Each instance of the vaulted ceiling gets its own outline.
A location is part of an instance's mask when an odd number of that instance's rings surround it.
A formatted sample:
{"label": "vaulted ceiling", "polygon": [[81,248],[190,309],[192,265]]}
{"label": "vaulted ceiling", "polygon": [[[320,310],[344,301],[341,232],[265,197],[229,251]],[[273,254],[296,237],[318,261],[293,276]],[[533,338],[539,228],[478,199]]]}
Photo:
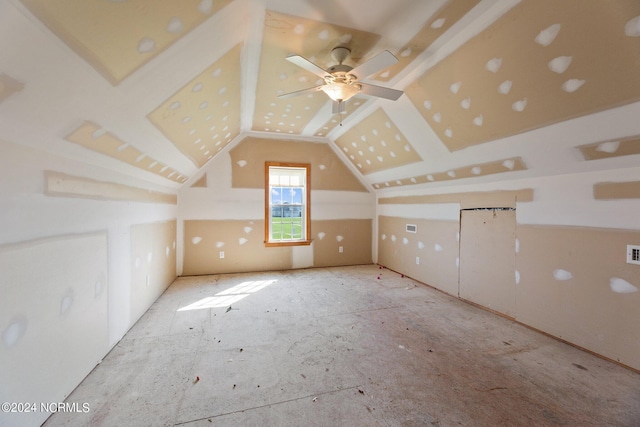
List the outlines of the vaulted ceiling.
{"label": "vaulted ceiling", "polygon": [[[390,1],[350,0],[0,0],[0,140],[50,152],[173,188],[194,182],[202,166],[249,135],[329,143],[347,164],[371,189],[385,191],[399,187],[420,188],[456,182],[480,182],[637,166],[640,153],[640,8],[638,0],[400,0]],[[398,63],[368,77],[366,81],[406,92],[395,102],[359,94],[347,102],[345,114],[332,114],[330,99],[321,91],[290,98],[278,96],[320,84],[319,77],[285,60],[289,54],[299,54],[325,69],[336,64],[329,53],[335,46],[347,46],[352,52],[347,64],[354,67],[386,49],[398,57]]]}

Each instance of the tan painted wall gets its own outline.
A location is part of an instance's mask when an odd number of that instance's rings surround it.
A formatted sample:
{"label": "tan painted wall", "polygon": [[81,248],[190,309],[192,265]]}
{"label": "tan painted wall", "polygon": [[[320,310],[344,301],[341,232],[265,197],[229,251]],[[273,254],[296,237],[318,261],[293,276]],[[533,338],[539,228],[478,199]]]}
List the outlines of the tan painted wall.
{"label": "tan painted wall", "polygon": [[[313,267],[367,264],[372,263],[372,219],[352,219],[350,220],[326,220],[312,221],[313,254],[314,252]],[[343,251],[339,252],[341,246]]]}

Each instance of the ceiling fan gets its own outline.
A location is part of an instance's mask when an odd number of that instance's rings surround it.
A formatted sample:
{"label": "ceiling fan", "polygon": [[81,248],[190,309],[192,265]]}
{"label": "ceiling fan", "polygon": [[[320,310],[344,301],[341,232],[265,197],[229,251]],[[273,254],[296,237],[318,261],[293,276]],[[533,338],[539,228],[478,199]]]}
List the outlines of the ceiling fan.
{"label": "ceiling fan", "polygon": [[394,64],[399,61],[393,54],[386,50],[381,52],[369,60],[359,65],[354,68],[342,63],[347,59],[351,52],[347,47],[336,47],[331,52],[331,56],[338,64],[332,66],[325,70],[307,59],[299,55],[290,55],[285,58],[296,65],[319,76],[324,80],[324,84],[310,88],[281,95],[280,98],[286,98],[319,91],[324,91],[333,101],[333,114],[344,113],[344,103],[356,94],[363,94],[392,100],[396,100],[404,93],[402,91],[361,82],[362,79]]}

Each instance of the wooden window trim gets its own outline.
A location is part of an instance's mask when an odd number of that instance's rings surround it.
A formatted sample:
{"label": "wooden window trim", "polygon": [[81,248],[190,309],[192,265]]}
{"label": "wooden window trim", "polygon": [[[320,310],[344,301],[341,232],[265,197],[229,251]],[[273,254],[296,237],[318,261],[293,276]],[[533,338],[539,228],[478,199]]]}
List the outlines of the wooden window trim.
{"label": "wooden window trim", "polygon": [[[311,236],[311,199],[310,195],[311,191],[311,165],[304,163],[272,162],[265,162],[264,177],[264,206],[265,204],[264,216],[265,220],[264,243],[266,247],[295,246],[307,246],[312,243]],[[305,168],[306,172],[305,177],[305,238],[301,240],[279,242],[270,240],[270,221],[271,217],[270,206],[270,194],[269,173],[270,167],[297,168]]]}

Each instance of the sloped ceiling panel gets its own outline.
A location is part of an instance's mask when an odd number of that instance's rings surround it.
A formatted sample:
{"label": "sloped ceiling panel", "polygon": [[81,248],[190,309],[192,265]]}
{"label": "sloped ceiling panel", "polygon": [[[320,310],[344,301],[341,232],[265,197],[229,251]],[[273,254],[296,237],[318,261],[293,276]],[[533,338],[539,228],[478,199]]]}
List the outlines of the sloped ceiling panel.
{"label": "sloped ceiling panel", "polygon": [[439,63],[407,88],[406,93],[446,146],[452,151],[520,133],[554,123],[640,100],[640,43],[638,19],[640,4],[637,0],[621,0],[614,2],[571,0],[525,0],[490,27]]}
{"label": "sloped ceiling panel", "polygon": [[343,113],[339,114],[334,114],[315,132],[315,136],[319,136],[320,137],[325,136],[338,126],[340,126],[344,120],[345,120],[355,112],[368,100],[363,97],[355,96],[343,104],[345,104],[345,109]]}
{"label": "sloped ceiling panel", "polygon": [[143,170],[150,172],[181,184],[187,180],[187,177],[167,165],[159,162],[128,143],[123,141],[115,135],[97,124],[85,120],[85,122],[64,138],[68,141],[77,144]]}
{"label": "sloped ceiling panel", "polygon": [[444,181],[496,174],[528,169],[520,157],[495,161],[481,164],[477,164],[439,172],[391,181],[380,182],[373,184],[374,189],[379,189],[389,187],[393,187]]}
{"label": "sloped ceiling panel", "polygon": [[336,46],[348,46],[351,50],[351,59],[346,64],[354,66],[367,55],[380,37],[376,34],[275,12],[267,10],[260,65],[252,130],[291,134],[300,134],[322,106],[330,100],[323,91],[280,100],[279,95],[320,85],[324,82],[320,77],[287,61],[286,57],[291,54],[301,55],[324,69],[336,64],[329,52]]}
{"label": "sloped ceiling panel", "polygon": [[200,74],[148,115],[148,119],[183,153],[199,167],[203,165],[240,133],[240,82],[241,70],[240,61],[241,45],[238,45]]}
{"label": "sloped ceiling panel", "polygon": [[439,37],[474,7],[478,4],[480,0],[471,0],[459,1],[451,0],[441,8],[409,42],[397,52],[398,63],[379,73],[372,78],[383,81],[388,81],[394,77],[412,61],[423,52]]}
{"label": "sloped ceiling panel", "polygon": [[226,0],[131,0],[127,1],[111,0],[21,0],[25,5],[56,34],[114,85],[118,84],[139,67],[162,52],[169,46],[233,0]]}
{"label": "sloped ceiling panel", "polygon": [[393,168],[423,160],[406,139],[402,133],[383,110],[379,108],[372,114],[354,126],[342,135],[335,141],[338,146],[347,156],[355,167],[365,175],[370,173]]}

